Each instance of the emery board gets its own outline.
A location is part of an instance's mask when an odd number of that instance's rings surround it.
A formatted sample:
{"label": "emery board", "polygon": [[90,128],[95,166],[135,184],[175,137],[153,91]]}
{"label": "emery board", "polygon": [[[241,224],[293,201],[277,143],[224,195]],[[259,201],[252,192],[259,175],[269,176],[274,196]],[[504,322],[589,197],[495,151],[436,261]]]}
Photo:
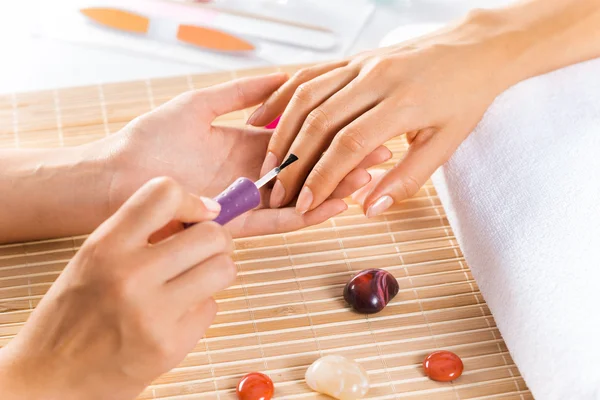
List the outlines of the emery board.
{"label": "emery board", "polygon": [[[217,295],[219,313],[206,335],[178,367],[160,377],[140,395],[140,399],[236,399],[235,386],[242,375],[256,370],[268,374],[275,381],[275,399],[326,399],[308,388],[303,380],[307,366],[322,355],[339,354],[356,360],[368,371],[371,385],[368,399],[533,399],[511,357],[457,243],[434,187],[428,182],[416,195],[375,218],[366,219],[357,205],[351,203],[348,211],[320,225],[287,234],[239,239],[235,241],[235,258],[239,271],[236,284]],[[293,74],[300,66],[287,66],[100,85],[0,96],[0,148],[72,146],[96,140],[117,131],[132,119],[184,91],[208,86],[239,77],[282,71]],[[5,345],[19,330],[43,295],[86,237],[68,237],[60,239],[0,246],[0,345]],[[353,313],[342,299],[343,286],[353,274],[368,268],[383,268],[395,275],[401,288],[398,294],[381,313],[368,316]],[[451,383],[434,382],[424,376],[421,363],[427,353],[439,349],[451,350],[461,357],[465,365],[463,376]],[[233,126],[243,126],[252,109],[221,116],[216,123]],[[403,136],[386,143],[395,155],[384,167],[390,168],[408,147]]]}

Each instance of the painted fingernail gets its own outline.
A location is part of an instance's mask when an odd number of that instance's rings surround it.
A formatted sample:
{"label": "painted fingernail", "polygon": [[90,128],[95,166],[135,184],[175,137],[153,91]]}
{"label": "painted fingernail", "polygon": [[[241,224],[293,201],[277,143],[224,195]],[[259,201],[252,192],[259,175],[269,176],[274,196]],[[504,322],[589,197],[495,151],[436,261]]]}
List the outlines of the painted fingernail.
{"label": "painted fingernail", "polygon": [[302,214],[306,213],[309,209],[313,202],[313,194],[310,188],[305,185],[298,198],[296,205],[296,209],[298,213]]}
{"label": "painted fingernail", "polygon": [[391,207],[394,201],[390,196],[387,195],[382,197],[377,200],[367,209],[366,215],[369,219],[384,212]]}
{"label": "painted fingernail", "polygon": [[248,125],[254,125],[255,121],[261,116],[264,111],[264,105],[262,105],[254,111],[248,119],[247,122]]}
{"label": "painted fingernail", "polygon": [[281,117],[281,115],[274,120],[265,126],[265,128],[270,129],[275,129],[277,127]]}
{"label": "painted fingernail", "polygon": [[218,214],[219,213],[221,209],[221,205],[216,201],[210,198],[204,197],[201,196],[200,198],[209,212],[216,214]]}
{"label": "painted fingernail", "polygon": [[271,195],[270,202],[270,207],[273,208],[277,208],[281,206],[285,197],[285,189],[281,182],[278,179],[274,185]]}
{"label": "painted fingernail", "polygon": [[264,176],[265,174],[273,169],[279,165],[277,157],[274,153],[270,152],[268,152],[263,163],[263,165],[261,169],[260,176]]}

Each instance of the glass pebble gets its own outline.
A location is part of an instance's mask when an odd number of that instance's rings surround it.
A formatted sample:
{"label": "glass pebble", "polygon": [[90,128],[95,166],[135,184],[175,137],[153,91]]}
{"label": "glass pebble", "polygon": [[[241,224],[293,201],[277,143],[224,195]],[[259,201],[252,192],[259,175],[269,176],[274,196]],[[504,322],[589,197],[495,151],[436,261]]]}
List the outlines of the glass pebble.
{"label": "glass pebble", "polygon": [[462,361],[459,356],[449,351],[442,350],[434,352],[428,355],[423,362],[423,367],[426,375],[431,379],[436,381],[447,382],[454,380],[461,376],[464,367]]}
{"label": "glass pebble", "polygon": [[237,386],[236,391],[239,400],[269,400],[272,398],[274,391],[274,386],[272,380],[267,375],[257,372],[253,372],[242,377]]}
{"label": "glass pebble", "polygon": [[330,396],[336,399],[343,400],[352,400],[361,399],[365,396],[369,389],[369,385],[368,376],[366,372],[359,364],[354,361],[338,355],[327,355],[315,361],[308,369],[305,375],[305,379],[308,386],[313,390]]}
{"label": "glass pebble", "polygon": [[362,271],[353,277],[346,285],[344,289],[344,298],[357,312],[368,314],[376,313],[380,311],[395,297],[399,290],[399,286],[397,281],[394,276],[385,270],[377,269],[371,269]]}

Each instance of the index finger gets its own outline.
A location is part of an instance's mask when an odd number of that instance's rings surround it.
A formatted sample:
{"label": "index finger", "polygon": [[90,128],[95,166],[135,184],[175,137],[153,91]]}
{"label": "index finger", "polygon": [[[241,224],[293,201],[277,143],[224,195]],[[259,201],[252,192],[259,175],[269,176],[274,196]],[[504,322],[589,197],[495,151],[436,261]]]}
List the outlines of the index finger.
{"label": "index finger", "polygon": [[284,83],[287,79],[287,75],[283,73],[276,73],[267,75],[238,79],[204,89],[200,89],[194,93],[193,103],[198,108],[198,112],[212,119],[227,113],[253,106],[263,101]]}
{"label": "index finger", "polygon": [[259,127],[265,126],[282,114],[284,110],[292,98],[297,89],[300,85],[326,73],[340,67],[347,65],[348,61],[343,60],[314,66],[302,69],[296,73],[267,99],[264,104],[255,111],[249,118],[247,124]]}
{"label": "index finger", "polygon": [[301,212],[313,209],[323,203],[333,192],[346,175],[352,171],[364,158],[368,154],[384,142],[393,137],[415,129],[419,122],[412,114],[410,110],[404,110],[398,111],[395,107],[384,102],[379,104],[341,130],[336,136],[322,157],[316,164],[308,176],[298,198],[297,205],[297,211]]}

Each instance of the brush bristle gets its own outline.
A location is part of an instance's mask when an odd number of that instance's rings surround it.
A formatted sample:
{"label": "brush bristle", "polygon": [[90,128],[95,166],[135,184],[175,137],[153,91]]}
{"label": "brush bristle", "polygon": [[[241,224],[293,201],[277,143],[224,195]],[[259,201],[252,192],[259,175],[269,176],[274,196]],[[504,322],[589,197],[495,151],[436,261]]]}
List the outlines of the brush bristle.
{"label": "brush bristle", "polygon": [[283,170],[285,168],[293,163],[298,160],[298,157],[296,155],[292,154],[290,154],[286,160],[279,166],[279,171]]}

